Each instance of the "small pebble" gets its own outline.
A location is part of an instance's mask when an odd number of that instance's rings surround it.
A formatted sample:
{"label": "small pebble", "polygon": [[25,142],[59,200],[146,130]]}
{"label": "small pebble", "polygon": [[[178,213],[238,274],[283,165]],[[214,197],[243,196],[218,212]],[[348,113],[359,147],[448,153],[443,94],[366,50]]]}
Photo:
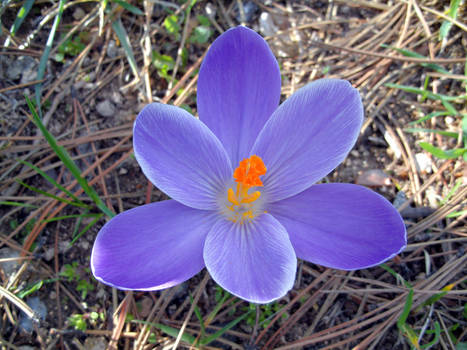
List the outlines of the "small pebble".
{"label": "small pebble", "polygon": [[419,172],[431,173],[432,171],[432,162],[430,157],[425,153],[416,153],[415,156],[415,161],[418,173]]}
{"label": "small pebble", "polygon": [[[27,304],[34,312],[36,316],[39,320],[44,320],[47,314],[47,308],[44,302],[43,302],[37,297],[32,297],[27,300]],[[33,331],[33,320],[27,316],[22,311],[19,323],[19,327],[25,332],[30,333]]]}
{"label": "small pebble", "polygon": [[115,91],[114,90],[111,94],[110,98],[112,101],[114,103],[118,105],[118,104],[122,104],[123,100],[122,96],[119,92]]}
{"label": "small pebble", "polygon": [[366,186],[390,186],[392,183],[390,176],[389,176],[381,170],[379,169],[371,169],[365,171],[357,177],[356,184]]}
{"label": "small pebble", "polygon": [[102,299],[106,297],[107,295],[107,294],[104,288],[98,288],[98,290],[95,296],[97,300],[98,299]]}
{"label": "small pebble", "polygon": [[407,196],[404,191],[400,190],[402,191],[397,192],[396,196],[393,202],[394,207],[398,208],[407,201]]}
{"label": "small pebble", "polygon": [[104,100],[104,101],[99,102],[96,107],[97,112],[102,116],[104,117],[108,117],[115,116],[116,112],[116,109],[114,105],[108,100]]}
{"label": "small pebble", "polygon": [[13,60],[9,66],[6,71],[7,78],[13,80],[17,80],[22,76],[21,83],[26,83],[30,81],[35,80],[37,76],[37,63],[32,57],[28,56],[19,56],[18,59]]}
{"label": "small pebble", "polygon": [[116,57],[118,53],[118,49],[114,40],[110,40],[108,45],[107,48],[107,52],[106,52],[108,57],[110,58],[114,58]]}
{"label": "small pebble", "polygon": [[212,4],[211,3],[207,3],[205,9],[206,14],[209,18],[214,19],[216,15],[217,11],[216,7]]}
{"label": "small pebble", "polygon": [[139,304],[141,308],[140,312],[140,316],[144,318],[148,316],[154,303],[153,304],[153,300],[149,297],[144,296],[142,299],[138,304]]}
{"label": "small pebble", "polygon": [[79,244],[78,244],[81,249],[82,247],[82,249],[87,251],[90,247],[90,243],[87,241],[83,239],[81,239],[80,241],[79,239]]}
{"label": "small pebble", "polygon": [[49,248],[45,251],[44,255],[44,259],[47,261],[51,261],[54,257],[54,248],[52,247],[50,248]]}
{"label": "small pebble", "polygon": [[0,250],[0,259],[15,259],[13,260],[6,261],[0,263],[0,267],[2,268],[4,272],[7,277],[11,276],[12,274],[16,272],[20,265],[16,259],[17,258],[19,257],[19,252],[10,248],[6,247],[1,249]]}
{"label": "small pebble", "polygon": [[[258,7],[255,3],[251,1],[246,1],[248,2],[243,2],[243,7],[244,19],[246,23],[252,22],[251,21],[253,16],[258,9]],[[236,20],[240,23],[243,19],[240,13],[240,10],[238,10],[238,15],[237,13]]]}
{"label": "small pebble", "polygon": [[425,195],[428,201],[430,207],[435,208],[436,208],[439,206],[439,202],[443,199],[431,185],[425,192]]}
{"label": "small pebble", "polygon": [[86,14],[84,10],[80,7],[76,7],[72,15],[75,20],[81,20]]}
{"label": "small pebble", "polygon": [[267,12],[263,12],[260,16],[259,21],[260,31],[262,35],[267,36],[273,36],[278,30],[278,29],[274,23],[271,15]]}
{"label": "small pebble", "polygon": [[87,337],[84,343],[84,348],[88,350],[104,350],[106,349],[108,344],[107,343],[106,339],[103,337]]}
{"label": "small pebble", "polygon": [[61,241],[58,243],[59,253],[63,254],[71,248],[70,241]]}
{"label": "small pebble", "polygon": [[402,154],[402,152],[398,144],[388,132],[387,131],[384,133],[384,137],[386,141],[389,145],[391,150],[396,158],[399,159],[401,158]]}

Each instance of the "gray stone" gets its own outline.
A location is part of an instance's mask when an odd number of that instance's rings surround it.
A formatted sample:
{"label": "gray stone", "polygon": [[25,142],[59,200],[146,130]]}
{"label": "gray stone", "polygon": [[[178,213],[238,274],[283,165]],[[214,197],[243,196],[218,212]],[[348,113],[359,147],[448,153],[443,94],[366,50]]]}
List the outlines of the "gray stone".
{"label": "gray stone", "polygon": [[72,241],[66,240],[62,241],[61,240],[58,244],[59,253],[63,254],[64,253],[68,251],[71,247],[70,242]]}
{"label": "gray stone", "polygon": [[54,257],[54,247],[49,247],[51,248],[48,248],[45,252],[43,256],[46,261],[51,261]]}
{"label": "gray stone", "polygon": [[1,262],[0,265],[4,272],[7,277],[10,276],[15,273],[18,269],[20,265],[17,259],[15,259],[19,257],[19,252],[10,248],[7,247],[0,249],[0,259],[13,259],[3,262]]}
{"label": "gray stone", "polygon": [[431,173],[432,171],[432,162],[429,156],[425,153],[416,153],[415,155],[415,159],[417,170],[418,172],[422,172]]}
{"label": "gray stone", "polygon": [[18,60],[14,60],[6,69],[6,75],[8,79],[14,80],[18,80],[21,76],[22,68]]}
{"label": "gray stone", "polygon": [[24,84],[28,83],[37,79],[38,67],[38,65],[36,61],[32,58],[28,56],[25,56],[26,61],[23,66],[23,69],[20,84]]}
{"label": "gray stone", "polygon": [[370,169],[364,171],[357,177],[356,184],[366,186],[377,186],[375,187],[384,186],[390,186],[392,183],[391,178],[383,171],[379,169]]}
{"label": "gray stone", "polygon": [[21,78],[21,83],[26,83],[35,80],[37,76],[37,63],[32,57],[28,56],[19,56],[18,58],[12,61],[10,65],[6,69],[6,74],[7,78],[13,80],[17,80]]}
{"label": "gray stone", "polygon": [[84,344],[84,348],[88,350],[105,350],[107,347],[107,342],[104,337],[89,337],[85,340]]}
{"label": "gray stone", "polygon": [[108,117],[115,116],[116,112],[116,109],[114,105],[108,100],[104,100],[104,101],[98,103],[96,107],[97,112],[102,116],[104,117]]}
{"label": "gray stone", "polygon": [[75,20],[81,20],[86,14],[84,10],[80,7],[76,7],[72,15]]}
{"label": "gray stone", "polygon": [[107,52],[106,52],[108,57],[110,58],[114,58],[116,57],[118,53],[118,49],[114,40],[110,40],[108,45],[107,48]]}
{"label": "gray stone", "polygon": [[260,32],[265,36],[272,36],[276,34],[278,30],[278,29],[274,22],[273,21],[272,16],[267,12],[262,12],[259,19]]}
{"label": "gray stone", "polygon": [[[39,320],[44,320],[47,314],[47,308],[45,304],[37,297],[32,297],[27,300],[27,304],[34,312],[36,316]],[[19,323],[19,327],[25,332],[30,333],[33,331],[33,323],[34,321],[23,313],[21,315]]]}
{"label": "gray stone", "polygon": [[386,141],[389,145],[390,146],[389,148],[397,159],[400,159],[402,155],[402,151],[400,148],[398,143],[394,139],[389,132],[385,131],[384,133],[384,137]]}

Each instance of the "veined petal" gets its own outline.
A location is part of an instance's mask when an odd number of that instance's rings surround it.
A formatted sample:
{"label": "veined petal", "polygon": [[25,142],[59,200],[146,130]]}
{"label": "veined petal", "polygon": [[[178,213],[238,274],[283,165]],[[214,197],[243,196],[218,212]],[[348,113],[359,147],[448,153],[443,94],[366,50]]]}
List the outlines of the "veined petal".
{"label": "veined petal", "polygon": [[363,120],[363,107],[358,91],[351,86],[347,81],[334,79],[322,79],[311,83],[300,89],[288,99],[278,108],[260,133],[251,153],[260,156],[263,160],[268,170],[262,180],[269,201],[273,202],[290,197],[306,189],[326,175],[342,162],[355,143]]}
{"label": "veined petal", "polygon": [[279,103],[281,87],[281,80],[279,67],[275,58],[264,39],[253,30],[240,26],[227,31],[214,41],[201,66],[199,75],[197,101],[199,117],[214,133],[221,141],[230,157],[234,168],[241,160],[250,156],[249,152],[258,134]]}
{"label": "veined petal", "polygon": [[228,156],[221,143],[211,131],[200,121],[181,108],[157,103],[153,103],[146,106],[139,114],[134,125],[134,137],[133,144],[136,158],[144,173],[153,184],[172,198],[185,205],[199,209],[215,209],[217,206],[216,202],[218,193],[224,190],[226,184],[232,176],[232,170]]}
{"label": "veined petal", "polygon": [[91,266],[94,276],[101,282],[120,289],[145,290],[157,290],[167,288],[178,284],[190,278],[196,274],[204,267],[203,254],[203,247],[205,238],[213,222],[211,212],[189,208],[173,200],[167,200],[138,207],[124,212],[116,216],[106,223],[99,232],[93,247],[91,259]]}
{"label": "veined petal", "polygon": [[328,267],[345,270],[361,269],[377,265],[393,257],[406,247],[406,230],[402,218],[394,207],[382,196],[364,187],[350,184],[321,184],[314,185],[307,190],[295,196],[269,205],[267,209],[287,230],[298,257],[305,260]]}
{"label": "veined petal", "polygon": [[245,222],[241,224],[226,220],[223,218],[217,221],[207,236],[204,248],[204,259],[208,270],[212,277],[218,284],[231,293],[245,300],[256,303],[268,303],[283,296],[293,287],[296,271],[297,259],[286,230],[275,218],[268,214],[262,214],[250,222]]}

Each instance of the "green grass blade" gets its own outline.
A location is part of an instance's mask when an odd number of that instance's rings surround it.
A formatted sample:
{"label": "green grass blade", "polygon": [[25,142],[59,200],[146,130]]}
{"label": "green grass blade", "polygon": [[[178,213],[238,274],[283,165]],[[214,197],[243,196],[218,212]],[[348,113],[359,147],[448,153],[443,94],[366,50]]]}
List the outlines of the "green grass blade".
{"label": "green grass blade", "polygon": [[411,284],[406,281],[403,277],[391,268],[384,263],[380,265],[379,266],[391,274],[397,280],[402,281],[402,282],[406,287],[410,289],[412,288]]}
{"label": "green grass blade", "polygon": [[225,293],[221,299],[217,304],[214,309],[208,316],[205,323],[208,324],[212,322],[212,321],[220,310],[223,305],[228,298],[230,297],[230,293],[226,292]]}
{"label": "green grass blade", "polygon": [[118,19],[112,22],[112,27],[118,38],[121,43],[124,50],[130,66],[135,77],[138,77],[138,70],[137,65],[131,45],[129,40],[128,35],[120,19]]}
{"label": "green grass blade", "polygon": [[[42,55],[40,60],[39,65],[37,76],[37,80],[42,80],[44,76],[47,63],[52,47],[53,40],[61,18],[66,0],[60,0],[58,12],[56,16],[50,32]],[[35,85],[35,99],[37,107],[38,107],[39,115],[41,115],[41,97],[42,83],[40,83]]]}
{"label": "green grass blade", "polygon": [[24,160],[18,159],[17,161],[29,167],[38,173],[54,186],[66,194],[70,197],[75,201],[81,203],[82,203],[82,201],[68,190],[64,187],[58,183],[52,178],[39,168],[29,162]]}
{"label": "green grass blade", "polygon": [[410,325],[406,324],[405,323],[402,327],[401,332],[407,337],[409,341],[412,346],[412,350],[414,348],[418,350],[420,350],[420,348],[418,340],[418,335],[415,331]]}
{"label": "green grass blade", "polygon": [[122,0],[111,0],[115,3],[119,5],[129,11],[136,15],[140,15],[138,16],[144,15],[144,12],[138,8]]}
{"label": "green grass blade", "polygon": [[63,203],[75,206],[84,208],[88,208],[88,206],[84,204],[75,202],[62,198],[35,187],[27,184],[24,182],[18,179],[16,179],[17,182],[30,190],[35,192],[53,199]]}
{"label": "green grass blade", "polygon": [[458,179],[453,187],[448,193],[445,198],[441,201],[439,205],[442,206],[446,204],[449,200],[458,190],[462,184],[463,183],[463,179],[461,178],[459,179]]}
{"label": "green grass blade", "polygon": [[421,346],[421,349],[425,349],[430,348],[435,345],[439,342],[441,332],[441,328],[439,322],[437,321],[435,321],[434,325],[435,331],[434,329],[435,335],[434,339],[430,342]]}
{"label": "green grass blade", "polygon": [[[464,77],[465,75],[467,79],[467,59],[464,65]],[[467,84],[465,84],[465,89],[467,95]]]}
{"label": "green grass blade", "polygon": [[467,210],[462,210],[464,211],[453,212],[445,216],[448,218],[452,218],[461,216],[466,214],[467,212]]}
{"label": "green grass blade", "polygon": [[446,151],[434,146],[429,143],[425,142],[420,142],[419,145],[425,150],[429,152],[435,156],[441,159],[455,159],[467,153],[467,148],[463,148],[447,150]]}
{"label": "green grass blade", "polygon": [[[427,75],[425,78],[424,85],[423,84],[423,89],[424,91],[428,91],[429,82],[430,80],[430,76]],[[425,101],[427,97],[426,94],[423,97],[422,95],[421,102],[424,102]]]}
{"label": "green grass blade", "polygon": [[31,286],[29,286],[24,290],[18,293],[17,296],[22,299],[27,296],[33,293],[38,290],[43,286],[44,282],[45,281],[41,280],[40,281],[36,283]]}
{"label": "green grass blade", "polygon": [[467,114],[463,114],[462,125],[462,129],[464,137],[467,138]]}
{"label": "green grass blade", "polygon": [[82,214],[78,214],[66,215],[52,218],[43,220],[42,222],[44,223],[48,223],[57,221],[64,220],[71,218],[82,218],[93,217],[97,217],[101,214],[91,213],[86,213]]}
{"label": "green grass blade", "polygon": [[[467,148],[467,114],[463,114],[462,125],[462,131],[463,135],[464,147]],[[463,157],[466,162],[467,160],[467,154],[464,154]]]}
{"label": "green grass blade", "polygon": [[[10,30],[11,35],[13,36],[16,34],[24,20],[27,16],[33,5],[35,1],[36,0],[26,0],[18,12],[18,13],[14,22]],[[6,47],[9,44],[5,44]]]}
{"label": "green grass blade", "polygon": [[429,98],[433,100],[446,101],[456,101],[463,100],[467,99],[467,95],[463,95],[452,97],[454,96],[449,96],[441,94],[436,94],[431,92],[427,90],[421,89],[411,86],[397,84],[391,83],[386,83],[385,86],[392,88],[398,89],[402,90],[406,92],[417,94],[424,96],[425,95]]}
{"label": "green grass blade", "polygon": [[[133,320],[130,322],[139,323],[140,323],[148,325],[158,329],[167,334],[175,338],[178,336],[179,331],[180,330],[163,324],[158,323],[154,323],[141,320]],[[193,345],[195,343],[196,339],[195,337],[187,333],[184,333],[181,338],[181,340],[185,342]]]}
{"label": "green grass blade", "polygon": [[[420,58],[426,59],[429,58],[413,51],[405,49],[403,49],[391,46],[384,44],[380,45],[385,48],[388,48],[394,50],[407,57]],[[451,73],[442,67],[436,64],[430,63],[420,63],[421,66],[431,69],[440,73],[448,74],[452,74]]]}
{"label": "green grass blade", "polygon": [[43,124],[36,111],[35,110],[34,106],[29,98],[25,96],[28,106],[33,116],[33,120],[38,127],[39,128],[49,144],[56,154],[75,178],[84,191],[94,202],[100,210],[110,218],[114,216],[112,212],[104,203],[100,198],[93,188],[89,186],[88,182],[81,176],[81,171],[73,161],[64,147],[58,145],[54,137],[47,129]]}
{"label": "green grass blade", "polygon": [[103,216],[103,214],[97,214],[97,215],[94,220],[93,220],[77,235],[73,238],[69,245],[70,246],[71,246],[84,234]]}
{"label": "green grass blade", "polygon": [[[201,332],[201,336],[204,336],[205,332],[205,329],[204,322],[199,308],[196,304],[194,307],[194,312],[200,324]],[[191,294],[189,295],[190,299],[190,303],[191,301],[192,305],[194,300]]]}
{"label": "green grass blade", "polygon": [[397,325],[399,329],[403,329],[403,327],[406,323],[406,321],[410,313],[412,305],[413,297],[413,289],[410,289],[409,293],[408,294],[404,308],[397,322]]}
{"label": "green grass blade", "polygon": [[403,130],[410,133],[419,133],[417,132],[426,133],[433,133],[457,139],[459,137],[459,133],[446,131],[442,130],[433,129],[417,128],[408,128]]}
{"label": "green grass blade", "polygon": [[195,4],[196,4],[197,0],[191,0],[190,3],[185,12],[187,15],[190,11],[191,12],[192,9]]}
{"label": "green grass blade", "polygon": [[456,109],[451,103],[444,99],[441,100],[441,101],[443,105],[446,109],[451,115],[459,115],[458,111]]}
{"label": "green grass blade", "polygon": [[[439,36],[441,40],[446,39],[452,26],[452,22],[445,20],[440,27]],[[447,14],[450,18],[456,19],[459,6],[461,1],[459,0],[451,0],[450,5],[450,7]]]}
{"label": "green grass blade", "polygon": [[442,116],[451,116],[452,114],[447,111],[435,111],[437,112],[432,112],[425,116],[415,121],[409,123],[409,125],[413,125],[418,124],[425,121],[435,117]]}
{"label": "green grass blade", "polygon": [[417,309],[418,310],[419,310],[425,306],[429,306],[433,304],[439,300],[447,294],[455,285],[454,284],[450,284],[441,289],[441,292],[433,295],[421,304]]}
{"label": "green grass blade", "polygon": [[37,208],[38,206],[33,205],[26,203],[17,202],[11,201],[0,201],[0,205],[2,205],[15,206],[20,207]]}
{"label": "green grass blade", "polygon": [[72,233],[71,237],[76,237],[78,234],[79,227],[81,226],[81,221],[82,223],[83,217],[81,216],[79,217],[78,217],[74,226],[74,229]]}
{"label": "green grass blade", "polygon": [[230,322],[220,330],[209,336],[200,340],[200,344],[202,345],[206,345],[215,340],[224,334],[224,333],[232,328],[241,321],[247,317],[252,313],[252,311],[248,311],[250,312],[247,312],[241,316]]}

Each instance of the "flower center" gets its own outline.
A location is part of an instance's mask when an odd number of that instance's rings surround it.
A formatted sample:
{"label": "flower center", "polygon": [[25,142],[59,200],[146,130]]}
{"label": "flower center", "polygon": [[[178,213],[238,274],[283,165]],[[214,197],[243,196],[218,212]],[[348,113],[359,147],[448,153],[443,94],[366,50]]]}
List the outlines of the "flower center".
{"label": "flower center", "polygon": [[262,187],[263,184],[259,177],[260,176],[265,174],[267,169],[262,160],[259,156],[253,155],[249,158],[243,159],[235,170],[233,176],[237,184],[235,192],[232,187],[227,190],[227,205],[229,220],[236,222],[242,223],[246,220],[251,220],[261,212],[255,207],[255,203],[261,195],[261,192],[257,191],[249,192],[252,187]]}

